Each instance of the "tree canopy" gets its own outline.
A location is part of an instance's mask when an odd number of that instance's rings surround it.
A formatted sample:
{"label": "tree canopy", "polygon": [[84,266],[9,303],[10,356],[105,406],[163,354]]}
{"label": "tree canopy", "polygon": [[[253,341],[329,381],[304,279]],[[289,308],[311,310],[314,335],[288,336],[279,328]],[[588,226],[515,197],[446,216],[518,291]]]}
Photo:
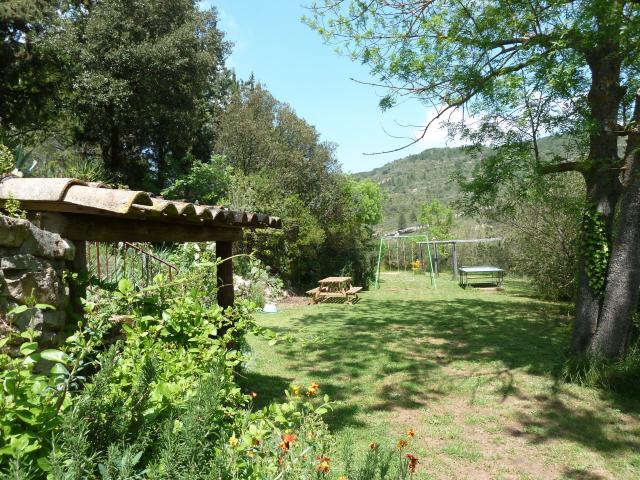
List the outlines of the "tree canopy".
{"label": "tree canopy", "polygon": [[428,228],[430,238],[434,240],[444,240],[449,239],[451,230],[453,223],[453,210],[437,200],[435,200],[422,206],[419,216],[420,223],[427,226]]}
{"label": "tree canopy", "polygon": [[69,100],[71,112],[76,120],[76,134],[79,141],[93,142],[99,145],[105,165],[110,171],[119,172],[129,184],[141,186],[146,172],[150,170],[155,174],[146,177],[147,184],[164,188],[171,175],[185,171],[179,162],[192,150],[205,150],[205,161],[211,155],[211,149],[197,144],[201,140],[212,143],[210,119],[216,100],[220,100],[226,74],[224,62],[229,46],[218,29],[215,10],[199,11],[196,1],[188,0],[169,2],[150,0],[131,2],[111,0],[92,3],[87,7],[74,9],[61,19],[61,32],[50,40],[59,56],[67,60],[70,69]]}
{"label": "tree canopy", "polygon": [[[328,41],[339,44],[349,55],[369,66],[379,85],[389,88],[380,104],[382,108],[390,108],[400,97],[416,97],[437,112],[416,141],[438,120],[451,121],[450,114],[460,109],[464,114],[461,122],[449,122],[450,130],[475,144],[496,147],[478,168],[467,190],[473,195],[495,194],[505,182],[534,179],[541,173],[577,171],[584,176],[589,214],[601,220],[606,243],[612,243],[615,213],[623,194],[633,191],[628,180],[620,177],[621,168],[630,171],[638,156],[634,148],[638,131],[632,112],[640,81],[640,4],[629,0],[504,0],[457,2],[442,0],[389,1],[327,0],[312,4],[312,15],[306,21]],[[592,268],[598,252],[581,251],[579,261],[579,288],[573,350],[614,357],[625,352],[632,311],[630,305],[635,305],[640,278],[631,278],[625,286],[593,281],[593,271],[606,276],[607,269]],[[552,162],[542,162],[538,148],[538,137],[550,134],[570,135],[573,140],[564,153]],[[620,156],[618,138],[628,137],[626,152]],[[607,286],[599,291],[592,286],[600,283]],[[622,238],[625,225],[615,238]],[[610,260],[616,262],[615,247]],[[610,284],[612,290],[609,295],[605,291]]]}

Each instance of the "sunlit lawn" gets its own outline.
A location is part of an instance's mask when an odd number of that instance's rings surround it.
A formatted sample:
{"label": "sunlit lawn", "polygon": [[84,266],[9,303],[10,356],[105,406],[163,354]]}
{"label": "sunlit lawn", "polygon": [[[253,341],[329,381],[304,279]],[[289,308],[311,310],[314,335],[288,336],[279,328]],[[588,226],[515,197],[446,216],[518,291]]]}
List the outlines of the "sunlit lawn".
{"label": "sunlit lawn", "polygon": [[337,438],[334,474],[340,474],[339,457],[345,444],[354,444],[356,451],[364,452],[371,441],[392,445],[411,427],[417,434],[409,450],[421,458],[418,478],[457,479],[511,478],[630,479],[640,479],[640,401],[607,395],[598,391],[557,382],[553,377],[569,338],[568,305],[543,302],[528,297],[525,282],[509,281],[501,294],[462,289],[442,275],[434,291],[425,277],[408,274],[385,274],[380,289],[365,293],[357,305],[329,304],[283,308],[278,314],[259,315],[259,323],[294,337],[294,341],[270,347],[263,339],[249,339],[255,358],[245,381],[262,402],[281,399],[283,390],[292,383],[303,385],[316,380],[324,391],[340,403],[326,419]]}

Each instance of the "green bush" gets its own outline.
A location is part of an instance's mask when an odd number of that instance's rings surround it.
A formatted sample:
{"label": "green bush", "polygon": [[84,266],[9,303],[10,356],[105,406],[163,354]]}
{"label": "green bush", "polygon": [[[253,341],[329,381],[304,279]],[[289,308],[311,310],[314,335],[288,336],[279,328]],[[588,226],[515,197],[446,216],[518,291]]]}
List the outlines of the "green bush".
{"label": "green bush", "polygon": [[[24,356],[15,360],[2,356],[3,406],[0,423],[3,433],[0,461],[0,474],[16,478],[105,479],[156,478],[160,479],[237,478],[313,479],[317,476],[318,459],[329,453],[328,431],[320,416],[331,406],[327,398],[316,400],[318,385],[311,385],[303,396],[297,388],[287,392],[286,401],[253,411],[251,394],[243,393],[234,378],[246,359],[239,346],[248,331],[276,341],[276,334],[258,327],[251,316],[255,306],[245,300],[224,311],[214,303],[215,292],[196,282],[199,272],[182,275],[171,283],[159,276],[151,287],[140,289],[127,280],[121,280],[115,292],[104,291],[94,295],[95,302],[87,303],[86,321],[61,350],[37,351],[37,343],[30,336],[20,349]],[[102,347],[104,335],[115,312],[122,320],[116,343],[106,350]],[[41,357],[54,363],[50,376],[36,373],[32,367]]]}
{"label": "green bush", "polygon": [[[58,430],[62,414],[70,407],[72,394],[82,386],[93,364],[92,355],[100,342],[106,326],[101,320],[94,322],[89,328],[80,323],[78,333],[68,338],[65,351],[53,349],[40,350],[38,343],[38,332],[28,330],[18,334],[11,331],[0,342],[0,349],[12,342],[20,341],[19,356],[11,357],[6,353],[0,354],[0,381],[2,385],[0,392],[0,429],[2,436],[0,447],[0,473],[6,470],[10,471],[31,470],[37,468],[43,471],[48,470],[48,458],[53,433]],[[52,308],[46,305],[18,306],[10,312],[8,316],[33,313],[37,309]]]}
{"label": "green bush", "polygon": [[13,154],[10,149],[6,146],[0,142],[0,175],[11,173],[15,167],[15,162]]}

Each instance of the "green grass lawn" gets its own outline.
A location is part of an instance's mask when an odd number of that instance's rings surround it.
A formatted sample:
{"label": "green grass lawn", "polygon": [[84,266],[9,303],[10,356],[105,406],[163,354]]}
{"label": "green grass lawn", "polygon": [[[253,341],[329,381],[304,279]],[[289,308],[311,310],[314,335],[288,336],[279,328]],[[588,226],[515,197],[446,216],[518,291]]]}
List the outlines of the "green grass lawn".
{"label": "green grass lawn", "polygon": [[505,292],[493,293],[462,289],[442,276],[435,291],[425,277],[408,274],[382,274],[381,289],[364,293],[359,304],[327,304],[284,307],[279,313],[259,315],[259,323],[295,339],[271,347],[262,339],[250,338],[254,358],[244,384],[258,393],[259,404],[282,399],[284,389],[293,384],[305,385],[315,380],[339,405],[325,418],[337,438],[334,472],[339,475],[341,452],[345,445],[354,445],[356,452],[365,452],[371,441],[392,445],[411,427],[417,432],[409,451],[418,455],[421,461],[416,478],[453,479],[640,479],[640,399],[630,399],[556,381],[553,373],[562,361],[570,332],[568,305],[539,301],[528,296],[526,283],[513,280],[506,283]]}

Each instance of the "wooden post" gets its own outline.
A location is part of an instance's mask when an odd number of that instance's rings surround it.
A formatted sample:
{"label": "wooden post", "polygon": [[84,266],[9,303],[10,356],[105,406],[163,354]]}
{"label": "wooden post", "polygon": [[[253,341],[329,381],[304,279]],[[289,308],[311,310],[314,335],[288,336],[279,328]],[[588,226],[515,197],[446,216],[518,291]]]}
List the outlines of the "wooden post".
{"label": "wooden post", "polygon": [[406,271],[406,266],[405,249],[405,244],[403,239],[402,243],[403,259],[403,270]]}
{"label": "wooden post", "polygon": [[72,279],[68,282],[70,298],[72,303],[73,310],[77,315],[82,315],[84,311],[81,299],[86,297],[86,286],[88,269],[87,271],[87,256],[86,241],[74,241],[75,249],[74,259],[70,263],[70,268],[73,273],[77,274],[77,279]]}
{"label": "wooden post", "polygon": [[232,242],[228,241],[216,241],[216,255],[219,260],[225,260],[217,265],[217,283],[218,291],[217,293],[218,303],[222,308],[226,308],[234,304],[233,268],[231,257],[232,255]]}
{"label": "wooden post", "polygon": [[452,264],[453,270],[453,278],[454,280],[458,280],[458,272],[457,255],[456,242],[452,242],[453,250],[453,266]]}

